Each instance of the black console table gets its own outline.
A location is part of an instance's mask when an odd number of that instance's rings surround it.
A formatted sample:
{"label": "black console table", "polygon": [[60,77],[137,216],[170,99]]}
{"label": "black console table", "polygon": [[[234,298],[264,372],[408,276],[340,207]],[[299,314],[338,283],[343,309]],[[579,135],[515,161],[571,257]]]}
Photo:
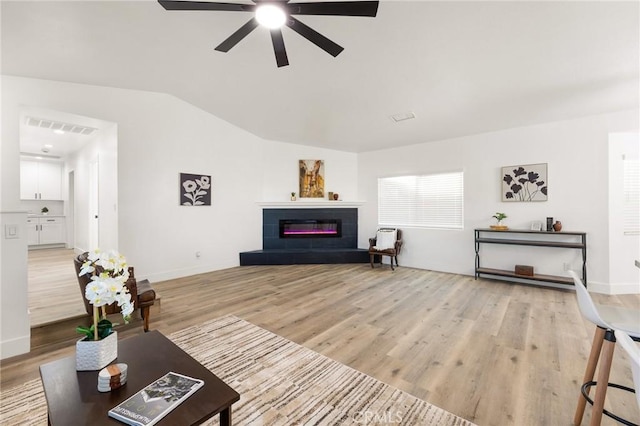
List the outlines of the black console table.
{"label": "black console table", "polygon": [[[475,230],[475,280],[481,275],[487,275],[514,278],[539,282],[553,283],[567,285],[574,285],[573,280],[569,277],[550,275],[535,274],[532,276],[517,274],[513,271],[481,267],[480,262],[480,248],[481,244],[491,244],[514,245],[558,248],[573,249],[579,249],[582,253],[582,279],[585,285],[587,284],[586,265],[586,233],[582,232],[553,232],[522,230],[497,230],[489,228],[479,228]],[[519,238],[506,238],[496,237],[497,234],[518,234]],[[571,242],[567,242],[567,236],[571,236],[580,241]],[[535,238],[542,235],[546,236],[543,238]],[[559,237],[564,237],[562,242]]]}

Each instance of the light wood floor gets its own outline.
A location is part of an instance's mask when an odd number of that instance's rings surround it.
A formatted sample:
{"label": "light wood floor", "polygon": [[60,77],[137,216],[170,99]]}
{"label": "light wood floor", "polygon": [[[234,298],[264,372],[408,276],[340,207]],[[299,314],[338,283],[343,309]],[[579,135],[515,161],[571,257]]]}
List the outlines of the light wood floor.
{"label": "light wood floor", "polygon": [[29,250],[28,255],[28,303],[31,326],[38,326],[72,317],[82,316],[86,314],[73,263],[74,251],[71,249],[55,248],[53,249],[45,249]]}
{"label": "light wood floor", "polygon": [[[239,267],[153,284],[162,295],[161,309],[152,311],[151,327],[166,334],[225,314],[233,314],[370,375],[481,425],[570,425],[572,419],[593,334],[594,327],[581,318],[573,292],[483,279],[475,281],[469,277],[401,267],[392,272],[387,266],[372,269],[366,264],[351,265],[308,265]],[[0,386],[10,386],[37,377],[39,364],[74,353],[76,320],[32,329],[32,353],[2,361]],[[632,394],[611,390],[606,407],[638,423],[640,415]],[[616,350],[610,381],[633,386],[628,360],[620,350]],[[597,301],[640,309],[640,296],[596,296]],[[143,332],[138,321],[120,330],[121,338]],[[605,419],[602,424],[613,425],[613,421]],[[583,424],[588,424],[588,410]]]}

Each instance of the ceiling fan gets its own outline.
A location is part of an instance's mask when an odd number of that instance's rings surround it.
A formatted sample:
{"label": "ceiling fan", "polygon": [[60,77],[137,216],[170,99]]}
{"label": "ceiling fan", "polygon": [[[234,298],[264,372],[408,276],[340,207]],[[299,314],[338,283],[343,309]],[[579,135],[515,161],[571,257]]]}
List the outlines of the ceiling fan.
{"label": "ceiling fan", "polygon": [[[286,25],[293,30],[325,51],[335,57],[343,51],[342,47],[295,18],[291,15],[318,15],[376,17],[379,1],[343,1],[292,3],[287,0],[251,0],[256,4],[245,4],[201,1],[157,0],[166,10],[193,11],[228,11],[253,12],[254,16],[245,24],[214,49],[218,51],[227,52],[261,24],[267,26],[270,30],[277,66],[281,67],[289,65],[281,29],[281,25]],[[275,19],[274,23],[268,19]]]}

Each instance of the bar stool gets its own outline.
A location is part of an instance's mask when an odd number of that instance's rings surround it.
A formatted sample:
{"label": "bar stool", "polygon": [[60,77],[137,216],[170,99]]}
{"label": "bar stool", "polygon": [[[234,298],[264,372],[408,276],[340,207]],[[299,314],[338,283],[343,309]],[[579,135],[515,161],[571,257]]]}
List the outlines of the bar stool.
{"label": "bar stool", "polygon": [[616,330],[615,334],[618,344],[620,344],[630,357],[631,361],[631,367],[635,391],[636,401],[640,410],[640,348],[627,334],[620,330]]}
{"label": "bar stool", "polygon": [[[578,303],[581,313],[585,318],[597,326],[592,345],[574,418],[574,425],[578,426],[581,424],[585,408],[587,402],[593,405],[591,417],[590,426],[596,426],[600,425],[603,413],[608,416],[626,425],[635,425],[604,409],[604,403],[608,386],[630,391],[634,390],[623,386],[608,382],[616,342],[615,331],[620,330],[629,335],[633,340],[640,341],[640,312],[635,310],[605,305],[596,305],[578,275],[573,271],[568,271],[574,281]],[[598,373],[597,381],[592,381],[601,354],[602,358]],[[591,386],[596,386],[596,395],[592,401],[589,396]]]}

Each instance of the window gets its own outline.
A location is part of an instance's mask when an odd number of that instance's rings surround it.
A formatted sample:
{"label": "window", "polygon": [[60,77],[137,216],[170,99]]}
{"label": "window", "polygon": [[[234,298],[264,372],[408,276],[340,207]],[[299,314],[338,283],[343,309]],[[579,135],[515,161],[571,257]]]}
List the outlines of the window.
{"label": "window", "polygon": [[624,235],[636,235],[640,234],[640,162],[636,159],[626,159],[623,161],[624,189]]}
{"label": "window", "polygon": [[442,228],[463,229],[463,171],[456,172],[415,176],[403,176],[378,179],[378,220],[380,225],[431,228]]}

